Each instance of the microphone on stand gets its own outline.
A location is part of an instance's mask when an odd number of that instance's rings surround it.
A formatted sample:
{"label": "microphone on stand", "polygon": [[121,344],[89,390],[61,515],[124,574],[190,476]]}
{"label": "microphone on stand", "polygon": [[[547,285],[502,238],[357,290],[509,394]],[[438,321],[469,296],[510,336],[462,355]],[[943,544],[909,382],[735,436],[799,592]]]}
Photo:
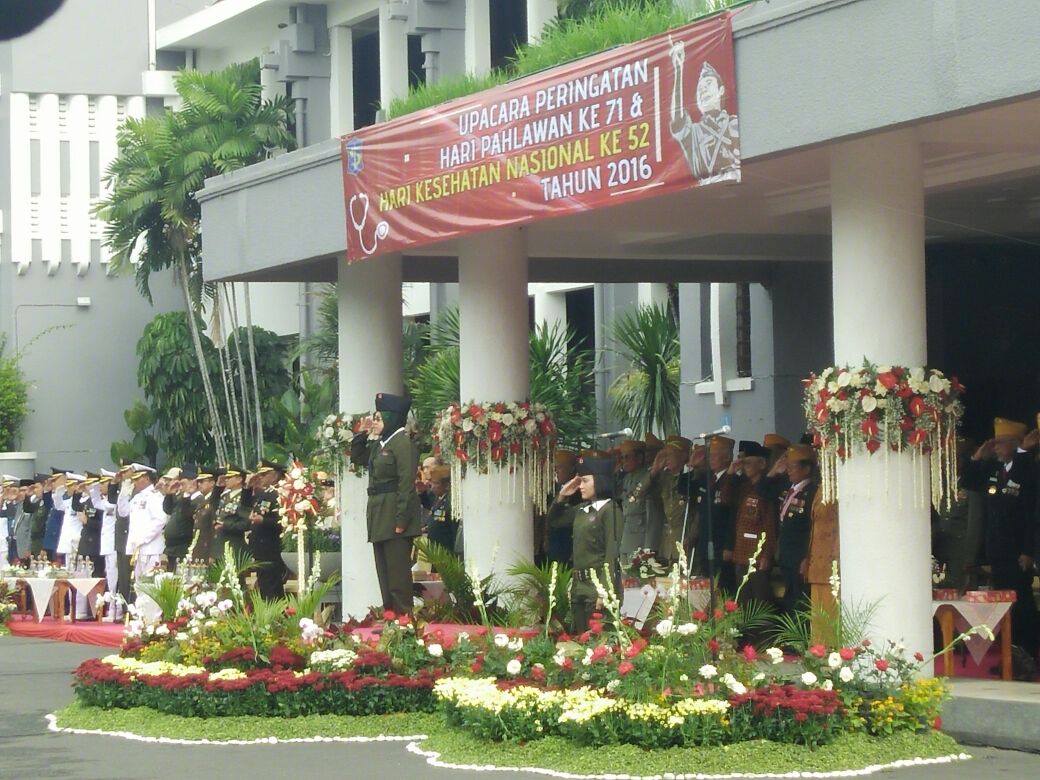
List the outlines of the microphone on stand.
{"label": "microphone on stand", "polygon": [[711,437],[727,434],[731,432],[731,426],[727,425],[725,425],[714,431],[701,433],[694,438],[699,439],[705,439]]}
{"label": "microphone on stand", "polygon": [[606,439],[610,439],[625,436],[633,436],[633,430],[630,426],[625,428],[617,431],[598,434],[595,438]]}

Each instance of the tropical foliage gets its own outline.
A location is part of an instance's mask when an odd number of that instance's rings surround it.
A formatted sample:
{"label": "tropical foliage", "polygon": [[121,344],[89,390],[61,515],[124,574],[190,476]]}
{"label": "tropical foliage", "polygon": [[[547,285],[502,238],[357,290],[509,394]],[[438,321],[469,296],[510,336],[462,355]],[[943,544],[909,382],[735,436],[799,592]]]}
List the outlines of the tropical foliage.
{"label": "tropical foliage", "polygon": [[118,464],[123,463],[140,462],[155,465],[159,446],[155,434],[156,419],[150,408],[138,399],[131,408],[124,411],[124,420],[132,435],[130,439],[112,442],[110,449],[111,462]]}
{"label": "tropical foliage", "polygon": [[[261,97],[258,60],[210,73],[188,70],[179,72],[174,81],[182,103],[181,109],[125,121],[118,132],[118,154],[106,172],[110,193],[97,207],[97,216],[106,223],[105,239],[112,252],[112,268],[119,272],[133,272],[140,292],[150,300],[150,274],[169,269],[175,273],[184,295],[185,311],[193,313],[187,319],[207,421],[196,417],[191,421],[210,434],[218,459],[228,458],[228,444],[197,316],[208,297],[219,311],[219,290],[203,285],[202,264],[201,210],[195,195],[208,177],[226,173],[262,160],[275,149],[292,147],[293,139],[287,130],[292,106],[284,96],[268,102]],[[241,414],[231,419],[241,430],[232,432],[240,454],[244,454],[245,426],[261,413],[247,414],[248,394],[242,382]],[[259,407],[259,389],[254,380],[252,406]],[[217,357],[221,364],[227,363],[222,341]],[[252,333],[247,336],[247,352],[252,359]],[[229,408],[235,406],[228,388],[224,386]],[[180,423],[160,416],[162,426]],[[246,294],[246,321],[251,330]]]}
{"label": "tropical foliage", "polygon": [[679,411],[680,351],[677,322],[666,306],[646,306],[621,315],[614,321],[612,337],[615,345],[614,349],[629,367],[612,384],[609,391],[614,417],[624,425],[632,427],[638,437],[649,431],[666,435],[678,434],[679,430]]}
{"label": "tropical foliage", "polygon": [[21,428],[29,412],[28,401],[28,384],[23,375],[20,366],[19,355],[6,355],[7,335],[3,333],[0,337],[0,451],[10,451],[16,448]]}

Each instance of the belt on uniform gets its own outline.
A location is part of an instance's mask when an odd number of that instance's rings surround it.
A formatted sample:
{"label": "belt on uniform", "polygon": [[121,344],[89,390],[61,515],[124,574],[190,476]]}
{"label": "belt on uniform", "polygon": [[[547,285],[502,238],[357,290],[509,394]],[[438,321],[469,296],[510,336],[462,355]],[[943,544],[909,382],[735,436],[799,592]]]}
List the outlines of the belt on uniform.
{"label": "belt on uniform", "polygon": [[372,496],[393,493],[397,493],[397,486],[394,482],[390,484],[369,486],[366,493],[370,496]]}

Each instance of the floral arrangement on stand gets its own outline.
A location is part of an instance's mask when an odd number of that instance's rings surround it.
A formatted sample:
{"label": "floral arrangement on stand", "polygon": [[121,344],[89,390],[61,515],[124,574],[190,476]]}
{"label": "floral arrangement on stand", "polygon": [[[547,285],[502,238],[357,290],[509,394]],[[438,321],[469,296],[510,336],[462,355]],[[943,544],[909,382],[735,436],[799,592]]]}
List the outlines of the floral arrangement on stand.
{"label": "floral arrangement on stand", "polygon": [[278,507],[280,522],[285,532],[296,537],[297,569],[301,587],[305,588],[306,556],[306,537],[308,532],[327,511],[327,507],[322,499],[321,486],[317,483],[313,470],[298,461],[294,461],[284,477],[277,485]]}
{"label": "floral arrangement on stand", "polygon": [[[840,366],[828,368],[803,380],[805,416],[814,436],[814,444],[821,450],[821,488],[827,501],[837,500],[837,463],[854,457],[861,448],[868,454],[910,451],[914,458],[927,458],[930,468],[930,495],[933,506],[950,508],[957,487],[956,431],[964,410],[962,399],[965,389],[955,377],[947,377],[937,369],[880,365],[865,361],[861,367]],[[925,485],[920,484],[915,498],[923,505],[926,499]]]}
{"label": "floral arrangement on stand", "polygon": [[544,405],[525,401],[519,402],[470,403],[466,405],[453,404],[438,415],[433,430],[434,453],[440,455],[452,470],[452,512],[458,516],[462,508],[461,492],[462,479],[469,468],[484,474],[497,472],[508,477],[508,490],[511,495],[530,495],[537,511],[547,511],[548,497],[554,485],[553,465],[557,433],[552,417]]}
{"label": "floral arrangement on stand", "polygon": [[360,421],[367,415],[342,413],[328,415],[319,426],[316,435],[318,446],[315,454],[318,461],[325,465],[335,476],[338,484],[340,478],[348,472],[357,476],[365,476],[365,466],[352,463],[349,456],[351,443],[357,431]]}
{"label": "floral arrangement on stand", "polygon": [[644,548],[639,548],[632,553],[630,562],[623,570],[624,577],[635,579],[643,583],[650,582],[666,575],[668,571],[664,564],[657,560],[655,551]]}

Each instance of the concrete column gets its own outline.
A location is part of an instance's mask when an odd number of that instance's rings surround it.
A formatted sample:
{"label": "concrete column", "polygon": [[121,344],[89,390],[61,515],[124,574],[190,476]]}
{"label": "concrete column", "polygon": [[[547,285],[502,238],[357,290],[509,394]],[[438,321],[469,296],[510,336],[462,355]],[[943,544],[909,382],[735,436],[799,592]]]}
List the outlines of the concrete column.
{"label": "concrete column", "polygon": [[546,24],[558,17],[558,0],[527,0],[527,17],[528,43],[535,43],[540,39],[542,31]]}
{"label": "concrete column", "polygon": [[[379,392],[401,393],[402,389],[401,256],[394,254],[371,259],[348,266],[342,258],[338,264],[339,336],[339,409],[351,414],[374,411],[374,396]],[[366,506],[368,478],[346,473],[341,487],[342,551],[342,592],[344,616],[362,617],[372,605],[381,603],[372,550],[367,540]]]}
{"label": "concrete column", "polygon": [[638,283],[637,294],[638,305],[642,307],[649,306],[667,307],[669,300],[668,291],[668,287],[666,283]]}
{"label": "concrete column", "polygon": [[[521,229],[511,228],[464,238],[460,242],[459,263],[460,321],[460,393],[462,402],[524,401],[529,394],[528,260],[525,234]],[[533,554],[533,521],[531,500],[521,489],[512,490],[513,480],[505,472],[493,472],[486,475],[470,470],[463,482],[462,505],[466,565],[475,564],[482,575],[490,570],[493,555],[496,570],[500,572],[518,559],[530,560]]]}
{"label": "concrete column", "polygon": [[353,46],[353,37],[352,28],[345,26],[337,26],[330,29],[330,130],[332,138],[354,131]]}
{"label": "concrete column", "polygon": [[479,76],[488,72],[491,66],[490,27],[489,0],[466,0],[465,54],[466,58],[466,71],[473,75]]}
{"label": "concrete column", "polygon": [[379,25],[380,89],[380,105],[385,110],[395,98],[407,97],[409,91],[407,25],[405,21],[391,17],[389,5],[384,4],[380,6]]}
{"label": "concrete column", "polygon": [[534,321],[536,326],[546,323],[550,330],[557,325],[564,330],[567,326],[567,316],[566,293],[540,290],[535,290],[533,295],[534,311]]}
{"label": "concrete column", "polygon": [[[835,146],[831,160],[834,334],[836,364],[859,364],[865,357],[880,364],[918,366],[926,363],[924,203],[920,147],[914,130],[906,129],[871,136]],[[909,651],[931,652],[930,508],[915,501],[914,485],[928,478],[923,461],[916,465],[910,454],[879,453],[869,458],[862,450],[838,469],[842,592],[844,602],[854,605],[877,604],[871,629],[873,639],[903,641]]]}

